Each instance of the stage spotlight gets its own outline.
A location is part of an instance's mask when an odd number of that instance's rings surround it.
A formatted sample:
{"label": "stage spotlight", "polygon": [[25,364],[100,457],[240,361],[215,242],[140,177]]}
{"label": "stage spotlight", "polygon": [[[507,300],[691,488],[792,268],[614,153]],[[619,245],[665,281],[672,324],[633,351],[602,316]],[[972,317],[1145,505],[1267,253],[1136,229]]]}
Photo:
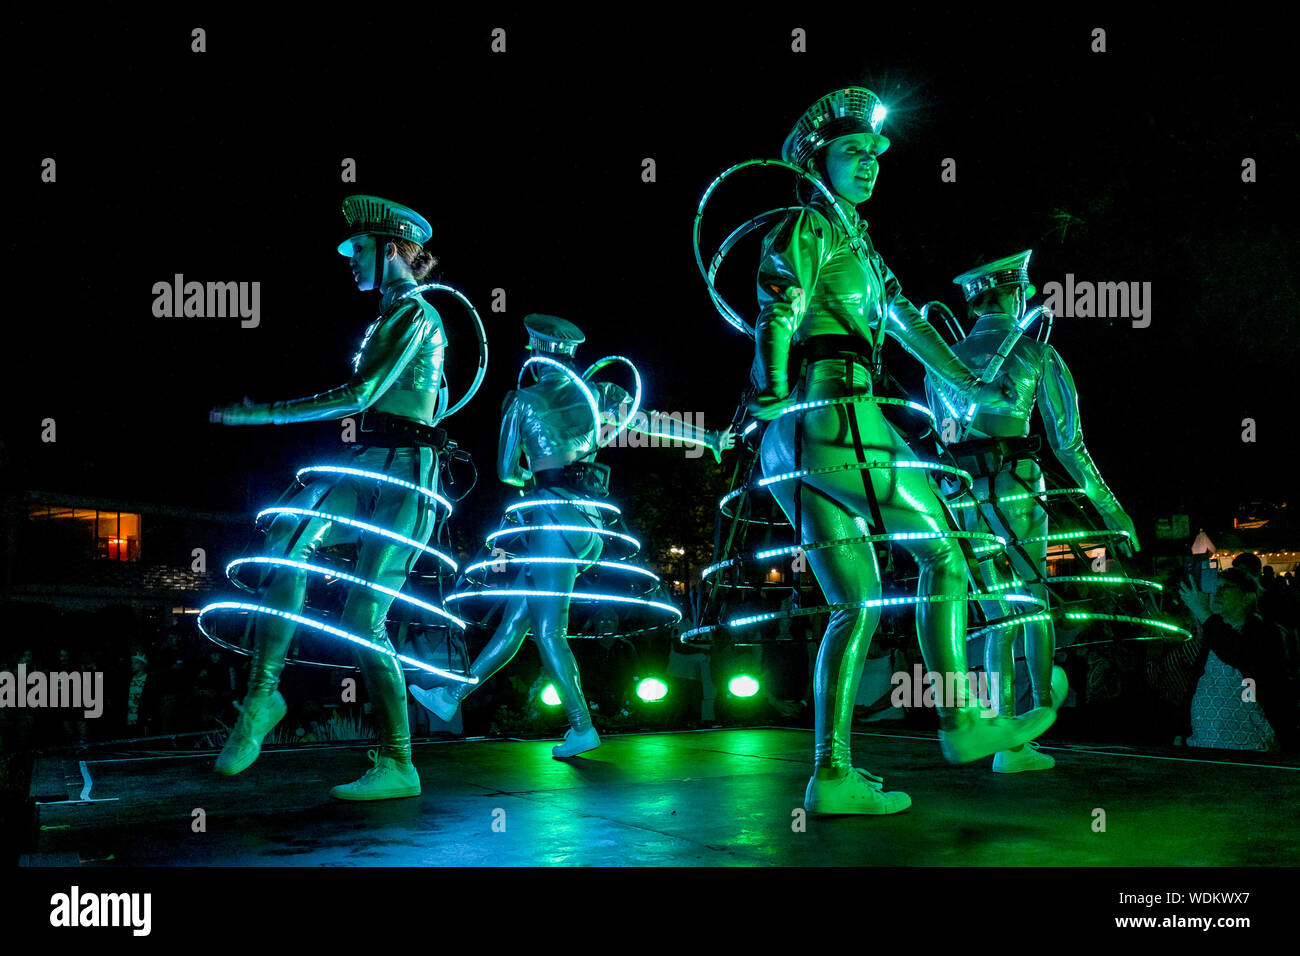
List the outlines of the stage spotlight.
{"label": "stage spotlight", "polygon": [[641,701],[648,702],[653,702],[661,700],[667,695],[667,686],[661,681],[654,678],[647,678],[638,682],[636,692]]}
{"label": "stage spotlight", "polygon": [[730,680],[728,687],[729,691],[733,696],[744,698],[752,697],[759,691],[759,685],[758,681],[747,675],[738,675]]}
{"label": "stage spotlight", "polygon": [[547,684],[541,694],[541,699],[542,703],[548,706],[559,706],[561,703],[557,690],[553,684]]}

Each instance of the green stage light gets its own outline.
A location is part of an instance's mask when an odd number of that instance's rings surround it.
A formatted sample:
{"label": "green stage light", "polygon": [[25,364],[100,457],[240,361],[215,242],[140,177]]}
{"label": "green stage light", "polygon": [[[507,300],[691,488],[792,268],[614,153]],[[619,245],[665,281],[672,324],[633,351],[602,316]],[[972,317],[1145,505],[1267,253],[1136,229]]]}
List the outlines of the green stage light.
{"label": "green stage light", "polygon": [[543,704],[550,706],[559,706],[561,703],[557,690],[553,684],[547,684],[541,694],[541,700]]}
{"label": "green stage light", "polygon": [[651,702],[662,700],[667,694],[667,686],[661,681],[654,678],[647,678],[640,681],[637,685],[636,693],[642,701]]}
{"label": "green stage light", "polygon": [[731,679],[728,686],[729,691],[733,696],[746,698],[754,696],[758,692],[759,686],[758,681],[747,675],[740,675]]}

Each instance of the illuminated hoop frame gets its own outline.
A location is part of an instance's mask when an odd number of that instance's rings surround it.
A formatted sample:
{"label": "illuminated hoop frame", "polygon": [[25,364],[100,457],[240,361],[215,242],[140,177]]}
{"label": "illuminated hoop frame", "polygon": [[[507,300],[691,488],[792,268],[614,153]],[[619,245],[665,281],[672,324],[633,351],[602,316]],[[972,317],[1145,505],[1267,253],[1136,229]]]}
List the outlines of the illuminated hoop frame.
{"label": "illuminated hoop frame", "polygon": [[478,338],[479,360],[475,378],[464,396],[447,410],[436,417],[440,421],[456,413],[468,403],[480,388],[484,379],[488,362],[488,343],[484,325],[478,313],[468,298],[455,288],[441,283],[428,283],[417,286],[401,298],[408,298],[429,291],[441,291],[449,293],[460,301],[469,312],[475,323]]}
{"label": "illuminated hoop frame", "polygon": [[[214,635],[203,624],[204,616],[214,611],[241,611],[247,613],[258,613],[290,620],[301,626],[309,627],[356,644],[368,649],[394,658],[401,663],[408,665],[407,670],[420,670],[449,680],[473,685],[478,683],[478,678],[437,667],[387,648],[329,624],[301,615],[254,603],[233,601],[219,601],[207,606],[200,611],[197,623],[203,634],[220,646],[249,657],[252,651],[232,644]],[[295,659],[294,663],[312,666],[339,668],[355,670],[356,666]]]}

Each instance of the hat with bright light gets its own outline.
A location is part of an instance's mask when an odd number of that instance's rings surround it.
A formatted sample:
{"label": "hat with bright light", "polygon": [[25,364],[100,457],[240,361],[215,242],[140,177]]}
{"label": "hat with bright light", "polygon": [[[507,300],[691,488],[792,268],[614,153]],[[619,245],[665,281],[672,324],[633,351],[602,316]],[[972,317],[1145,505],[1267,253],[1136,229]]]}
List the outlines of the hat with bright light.
{"label": "hat with bright light", "polygon": [[882,153],[890,146],[890,140],[880,133],[887,110],[873,92],[865,88],[849,87],[825,95],[805,111],[787,137],[782,148],[782,160],[804,167],[818,150],[837,138],[858,133],[866,133],[877,154]]}
{"label": "hat with bright light", "polygon": [[585,334],[573,323],[559,317],[542,314],[530,314],[524,318],[524,324],[530,336],[529,350],[573,356],[578,345],[585,341]]}

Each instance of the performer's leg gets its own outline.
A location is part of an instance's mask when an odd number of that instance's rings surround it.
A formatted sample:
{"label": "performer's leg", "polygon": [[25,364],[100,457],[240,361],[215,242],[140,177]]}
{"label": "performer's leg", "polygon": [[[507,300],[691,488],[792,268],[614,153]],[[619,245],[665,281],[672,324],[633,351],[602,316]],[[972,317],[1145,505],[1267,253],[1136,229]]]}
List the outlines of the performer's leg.
{"label": "performer's leg", "polygon": [[[254,623],[254,646],[247,693],[243,702],[237,705],[240,715],[215,764],[214,770],[226,776],[240,773],[258,758],[264,737],[282,720],[288,709],[277,688],[285,663],[285,656],[296,626],[294,622],[277,616],[257,614]],[[319,546],[336,532],[331,521],[320,519],[303,519],[280,514],[267,531],[268,555],[308,562]],[[306,572],[286,567],[271,567],[265,574],[263,585],[258,590],[258,603],[291,613],[301,612],[306,586]],[[356,489],[348,482],[316,482],[298,491],[289,501],[292,506],[317,510],[324,502],[331,511],[338,509],[348,514],[355,509]]]}

